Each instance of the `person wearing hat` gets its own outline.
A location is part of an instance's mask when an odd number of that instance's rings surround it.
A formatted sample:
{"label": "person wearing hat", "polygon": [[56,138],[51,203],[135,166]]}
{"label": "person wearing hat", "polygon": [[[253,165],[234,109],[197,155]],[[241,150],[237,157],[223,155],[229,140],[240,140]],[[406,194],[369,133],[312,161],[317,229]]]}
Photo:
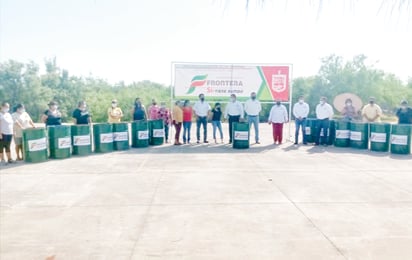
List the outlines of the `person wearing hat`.
{"label": "person wearing hat", "polygon": [[382,111],[381,107],[375,103],[375,99],[374,97],[370,97],[369,99],[369,103],[367,105],[366,104],[362,110],[362,114],[363,122],[369,122],[367,123],[374,122],[379,122],[381,121]]}
{"label": "person wearing hat", "polygon": [[108,108],[108,122],[111,123],[116,123],[120,122],[122,117],[123,117],[123,113],[120,107],[118,107],[118,103],[116,99],[113,99],[111,105],[112,106]]}
{"label": "person wearing hat", "polygon": [[58,109],[58,104],[56,101],[52,101],[48,103],[49,108],[44,113],[41,118],[41,121],[47,125],[45,126],[50,126],[61,125],[61,113]]}
{"label": "person wearing hat", "polygon": [[223,142],[223,134],[221,120],[222,115],[221,104],[218,102],[216,102],[214,107],[211,111],[212,117],[211,122],[212,120],[213,132],[213,138],[215,142],[217,144],[216,133],[217,128],[219,131],[221,142],[222,144]]}
{"label": "person wearing hat", "polygon": [[412,124],[412,108],[408,106],[408,102],[405,100],[404,99],[401,103],[401,107],[397,109],[396,114],[396,115],[398,118],[398,124]]}

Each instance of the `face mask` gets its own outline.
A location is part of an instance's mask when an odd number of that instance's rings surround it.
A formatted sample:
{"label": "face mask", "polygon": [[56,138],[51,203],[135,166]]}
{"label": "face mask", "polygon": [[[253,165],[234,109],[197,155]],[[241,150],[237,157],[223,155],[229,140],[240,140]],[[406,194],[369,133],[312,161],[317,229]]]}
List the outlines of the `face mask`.
{"label": "face mask", "polygon": [[303,100],[301,98],[299,101],[300,104],[303,104]]}
{"label": "face mask", "polygon": [[230,102],[235,102],[237,100],[234,98],[229,99],[232,101]]}
{"label": "face mask", "polygon": [[86,110],[86,106],[82,106],[84,107],[80,107],[81,112],[82,111],[85,111]]}
{"label": "face mask", "polygon": [[407,106],[406,105],[402,105],[401,108],[405,110],[406,108],[407,110]]}
{"label": "face mask", "polygon": [[347,105],[345,106],[349,106],[348,107],[352,105],[353,104],[349,102],[345,104]]}
{"label": "face mask", "polygon": [[3,113],[8,113],[9,112],[9,108],[2,108]]}
{"label": "face mask", "polygon": [[22,114],[23,113],[25,112],[25,109],[21,109],[17,111]]}
{"label": "face mask", "polygon": [[256,99],[256,96],[251,96],[251,99],[254,100]]}
{"label": "face mask", "polygon": [[321,105],[325,104],[325,101],[322,101],[321,99],[320,103]]}
{"label": "face mask", "polygon": [[370,101],[369,104],[373,105],[374,103],[374,101]]}
{"label": "face mask", "polygon": [[52,106],[51,107],[52,110],[57,110],[58,106],[54,105]]}
{"label": "face mask", "polygon": [[199,99],[203,102],[205,99],[206,98],[202,97]]}
{"label": "face mask", "polygon": [[117,105],[116,103],[112,103],[112,107],[114,108],[118,106]]}
{"label": "face mask", "polygon": [[281,102],[276,102],[276,105],[279,106],[281,105]]}

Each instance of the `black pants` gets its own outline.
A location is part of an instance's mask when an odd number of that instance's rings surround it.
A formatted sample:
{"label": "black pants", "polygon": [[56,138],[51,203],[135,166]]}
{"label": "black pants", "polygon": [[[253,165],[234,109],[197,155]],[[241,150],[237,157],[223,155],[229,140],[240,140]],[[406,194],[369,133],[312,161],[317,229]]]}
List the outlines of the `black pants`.
{"label": "black pants", "polygon": [[229,142],[232,142],[233,138],[232,140],[233,130],[233,123],[235,122],[239,122],[240,118],[240,115],[234,116],[229,115]]}
{"label": "black pants", "polygon": [[[328,118],[326,119],[318,119],[317,122],[317,130],[315,144],[319,144],[319,140],[320,142],[320,144],[324,144],[325,146],[327,144],[329,124],[329,120]],[[320,135],[322,131],[323,128],[323,136],[321,137]]]}

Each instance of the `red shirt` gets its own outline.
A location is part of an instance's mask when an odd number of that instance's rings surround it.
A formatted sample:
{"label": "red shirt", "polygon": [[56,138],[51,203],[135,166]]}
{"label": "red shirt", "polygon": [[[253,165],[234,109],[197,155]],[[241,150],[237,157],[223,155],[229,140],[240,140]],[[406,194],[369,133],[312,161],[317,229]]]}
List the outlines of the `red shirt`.
{"label": "red shirt", "polygon": [[188,107],[183,107],[183,122],[191,122],[192,120],[192,113],[193,115],[192,107],[186,106]]}

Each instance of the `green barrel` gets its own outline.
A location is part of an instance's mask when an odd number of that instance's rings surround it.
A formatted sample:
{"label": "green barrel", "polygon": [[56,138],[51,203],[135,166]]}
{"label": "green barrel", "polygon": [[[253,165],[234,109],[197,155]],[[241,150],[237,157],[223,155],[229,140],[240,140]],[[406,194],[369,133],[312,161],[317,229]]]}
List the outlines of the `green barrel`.
{"label": "green barrel", "polygon": [[164,134],[165,136],[164,129],[164,123],[162,119],[158,120],[150,120],[148,121],[149,131],[149,144],[152,145],[162,145],[164,142]]}
{"label": "green barrel", "polygon": [[148,122],[145,120],[140,120],[132,122],[131,126],[132,130],[132,147],[137,148],[148,147],[149,143],[149,139]]}
{"label": "green barrel", "polygon": [[69,158],[71,155],[71,127],[66,125],[58,125],[56,126],[48,126],[48,134],[49,144],[50,158],[57,159],[62,159]]}
{"label": "green barrel", "polygon": [[336,131],[335,136],[335,146],[338,147],[348,147],[350,142],[350,125],[349,121],[342,120],[340,121],[336,121],[335,124]]}
{"label": "green barrel", "polygon": [[130,148],[129,141],[129,130],[128,123],[114,123],[113,126],[113,144],[114,150],[126,150]]}
{"label": "green barrel", "polygon": [[350,147],[354,148],[363,149],[368,149],[369,134],[368,131],[369,127],[368,123],[359,123],[351,122],[350,125]]}
{"label": "green barrel", "polygon": [[309,143],[311,143],[315,142],[316,136],[316,119],[312,118],[307,118],[306,121],[305,133],[306,141]]}
{"label": "green barrel", "polygon": [[92,150],[91,145],[91,141],[90,126],[88,125],[72,125],[71,127],[72,143],[73,147],[72,154],[75,155],[82,155],[80,156],[92,154],[91,153]]}
{"label": "green barrel", "polygon": [[386,123],[371,123],[370,126],[370,147],[371,151],[386,152],[388,152],[389,148],[390,126],[390,124]]}
{"label": "green barrel", "polygon": [[34,163],[43,162],[48,159],[47,146],[46,132],[44,128],[32,128],[23,130],[23,144],[24,160],[27,162]]}
{"label": "green barrel", "polygon": [[[335,140],[336,133],[335,120],[329,120],[329,126],[327,136],[327,144],[332,146]],[[320,135],[322,138],[324,134],[322,128]],[[316,137],[316,134],[315,135]]]}
{"label": "green barrel", "polygon": [[244,122],[240,123],[234,122],[232,128],[233,143],[232,144],[234,149],[244,149],[249,148],[249,138],[250,132],[249,134],[250,129],[249,124]]}
{"label": "green barrel", "polygon": [[94,124],[93,127],[94,144],[96,153],[101,153],[112,152],[113,150],[113,140],[112,125],[108,123],[104,123],[102,124]]}
{"label": "green barrel", "polygon": [[390,140],[390,149],[391,153],[396,154],[410,154],[411,152],[411,139],[412,125],[408,124],[400,124],[396,125],[392,125],[391,135]]}

